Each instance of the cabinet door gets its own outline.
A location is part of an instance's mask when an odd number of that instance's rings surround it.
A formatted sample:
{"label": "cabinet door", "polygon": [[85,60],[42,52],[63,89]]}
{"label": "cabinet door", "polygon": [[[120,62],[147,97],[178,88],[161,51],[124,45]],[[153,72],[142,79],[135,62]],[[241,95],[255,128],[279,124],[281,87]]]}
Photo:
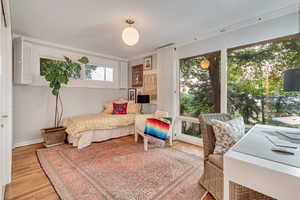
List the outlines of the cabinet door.
{"label": "cabinet door", "polygon": [[17,84],[28,84],[32,83],[32,64],[33,66],[32,57],[33,59],[32,50],[32,44],[25,42],[21,37],[19,38],[14,39],[13,43],[14,59],[14,82]]}
{"label": "cabinet door", "polygon": [[120,62],[120,77],[119,75],[120,79],[120,88],[124,88],[124,89],[128,88],[128,63],[126,62]]}

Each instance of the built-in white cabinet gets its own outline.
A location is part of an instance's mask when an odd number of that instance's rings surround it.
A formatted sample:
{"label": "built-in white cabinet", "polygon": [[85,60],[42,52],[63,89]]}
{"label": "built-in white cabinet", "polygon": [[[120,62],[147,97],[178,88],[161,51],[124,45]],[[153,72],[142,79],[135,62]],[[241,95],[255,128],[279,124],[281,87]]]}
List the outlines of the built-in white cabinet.
{"label": "built-in white cabinet", "polygon": [[20,38],[15,38],[13,41],[13,50],[14,78],[14,82],[17,84],[31,84],[33,80],[33,74],[31,66],[33,65],[33,53],[32,44],[23,40],[23,38],[19,37]]}
{"label": "built-in white cabinet", "polygon": [[[85,56],[89,58],[89,62],[88,65],[82,66],[82,70],[81,77],[76,79],[71,79],[66,87],[76,87],[99,88],[128,88],[128,63],[125,59],[111,58],[107,58],[96,53],[88,52],[81,52],[78,50],[60,46],[61,45],[53,45],[39,41],[33,41],[20,37],[13,39],[14,63],[14,80],[15,84],[23,84],[41,86],[49,85],[40,74],[40,64],[43,59],[63,60],[65,56],[77,61],[80,57]],[[92,72],[87,77],[86,71],[86,67],[93,68]]]}

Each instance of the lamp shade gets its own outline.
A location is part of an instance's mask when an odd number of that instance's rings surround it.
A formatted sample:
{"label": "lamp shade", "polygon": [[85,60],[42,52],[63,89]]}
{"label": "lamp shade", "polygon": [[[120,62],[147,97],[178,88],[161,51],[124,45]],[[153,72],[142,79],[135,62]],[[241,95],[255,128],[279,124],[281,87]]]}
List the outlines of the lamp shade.
{"label": "lamp shade", "polygon": [[137,98],[137,103],[143,104],[150,103],[150,95],[138,95]]}
{"label": "lamp shade", "polygon": [[139,40],[139,32],[133,27],[128,27],[124,29],[122,34],[122,38],[125,43],[129,46],[134,46]]}
{"label": "lamp shade", "polygon": [[298,69],[293,69],[287,70],[283,73],[284,79],[284,91],[289,92],[296,91],[300,91],[300,68],[296,68]]}

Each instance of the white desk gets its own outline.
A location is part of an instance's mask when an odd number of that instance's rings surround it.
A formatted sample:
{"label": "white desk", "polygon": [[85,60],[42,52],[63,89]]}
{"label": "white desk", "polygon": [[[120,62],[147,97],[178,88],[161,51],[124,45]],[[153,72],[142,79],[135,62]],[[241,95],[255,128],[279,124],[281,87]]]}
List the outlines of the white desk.
{"label": "white desk", "polygon": [[[233,150],[236,145],[240,145],[238,144],[247,137],[254,133],[255,129],[258,127],[263,127],[268,128],[271,130],[278,130],[278,127],[269,126],[261,125],[257,125],[248,132],[247,136],[243,137],[235,146],[224,155],[224,200],[230,200],[229,197],[230,193],[229,188],[229,182],[231,181],[261,193],[279,200],[293,200],[300,199],[300,168],[277,162],[261,158],[247,154],[239,152]],[[253,144],[253,148],[256,148],[255,144]],[[269,150],[269,146],[267,149],[264,150]]]}

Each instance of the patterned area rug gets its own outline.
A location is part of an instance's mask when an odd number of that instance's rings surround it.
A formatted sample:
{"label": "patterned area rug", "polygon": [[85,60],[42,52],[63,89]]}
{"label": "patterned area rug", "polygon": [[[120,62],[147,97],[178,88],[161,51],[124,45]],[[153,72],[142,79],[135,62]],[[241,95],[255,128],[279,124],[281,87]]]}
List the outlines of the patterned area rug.
{"label": "patterned area rug", "polygon": [[172,148],[154,148],[144,153],[143,144],[135,144],[131,141],[111,140],[111,141],[100,143],[95,143],[86,148],[79,150],[69,145],[60,146],[38,150],[37,154],[42,167],[60,196],[62,200],[102,200],[106,199],[115,200],[200,200],[205,191],[198,183],[202,170],[202,158],[176,150]]}

